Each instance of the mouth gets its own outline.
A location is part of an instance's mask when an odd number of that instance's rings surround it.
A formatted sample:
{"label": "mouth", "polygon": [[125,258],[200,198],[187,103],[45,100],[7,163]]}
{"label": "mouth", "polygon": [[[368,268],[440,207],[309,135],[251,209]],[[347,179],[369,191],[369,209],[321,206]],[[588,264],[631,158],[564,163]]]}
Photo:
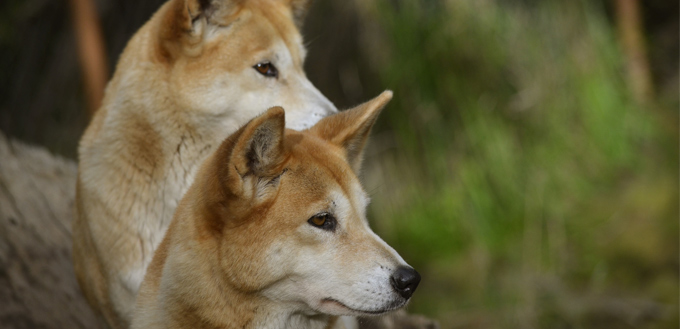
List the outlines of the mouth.
{"label": "mouth", "polygon": [[374,315],[378,315],[382,314],[398,309],[406,304],[406,300],[402,301],[396,300],[386,307],[382,309],[376,310],[363,310],[357,309],[350,307],[343,303],[335,299],[331,298],[326,298],[322,300],[322,305],[330,305],[331,308],[338,308],[348,310],[355,314]]}

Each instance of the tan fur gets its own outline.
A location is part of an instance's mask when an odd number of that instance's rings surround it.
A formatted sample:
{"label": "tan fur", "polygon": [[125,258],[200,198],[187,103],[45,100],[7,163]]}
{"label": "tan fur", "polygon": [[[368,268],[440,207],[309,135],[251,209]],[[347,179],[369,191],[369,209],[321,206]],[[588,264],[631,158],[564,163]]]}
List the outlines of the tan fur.
{"label": "tan fur", "polygon": [[[280,105],[288,108],[288,128],[304,129],[337,110],[306,78],[302,68],[305,52],[297,26],[306,1],[272,0],[169,0],[132,38],[120,58],[114,75],[107,87],[103,103],[82,137],[79,148],[79,165],[74,226],[74,266],[81,288],[93,307],[101,312],[112,328],[127,328],[130,322],[137,292],[156,249],[165,234],[178,202],[192,182],[199,165],[230,133],[269,107]],[[279,78],[264,77],[252,67],[263,61],[272,62],[279,70]]]}
{"label": "tan fur", "polygon": [[[338,316],[384,313],[404,305],[408,299],[398,296],[390,287],[390,275],[395,268],[406,265],[399,255],[369,229],[365,215],[367,200],[356,175],[361,151],[379,111],[391,98],[391,92],[386,92],[373,100],[353,109],[326,118],[307,131],[284,130],[284,113],[282,108],[273,108],[232,135],[206,160],[192,185],[180,203],[171,225],[148,270],[138,298],[132,328],[297,328],[344,328]],[[326,211],[338,220],[334,231],[323,230],[308,223],[308,218]],[[374,284],[361,286],[366,281]]]}

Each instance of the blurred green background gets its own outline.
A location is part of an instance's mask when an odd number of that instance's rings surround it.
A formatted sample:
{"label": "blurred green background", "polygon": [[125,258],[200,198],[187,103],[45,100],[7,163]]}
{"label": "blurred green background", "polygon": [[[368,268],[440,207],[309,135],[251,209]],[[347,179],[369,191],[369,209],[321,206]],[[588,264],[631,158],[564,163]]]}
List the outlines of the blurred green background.
{"label": "blurred green background", "polygon": [[[642,2],[643,35],[651,65],[651,92],[640,99],[627,72],[625,52],[616,29],[615,1],[459,0],[367,1],[317,0],[311,9],[304,33],[310,50],[306,66],[309,77],[337,106],[346,108],[378,94],[382,89],[392,89],[396,96],[381,116],[369,147],[363,181],[373,199],[369,216],[374,230],[399,251],[425,278],[408,309],[438,319],[444,328],[678,328],[679,265],[678,72],[678,2],[662,0]],[[0,5],[0,130],[14,137],[43,145],[62,155],[74,157],[77,141],[87,122],[67,3],[55,0],[8,0]],[[129,36],[156,10],[162,1],[98,0],[111,69]]]}
{"label": "blurred green background", "polygon": [[402,2],[396,6],[388,1],[364,4],[366,19],[376,25],[369,56],[381,87],[395,89],[395,99],[384,113],[365,179],[374,198],[371,212],[376,230],[422,272],[425,279],[410,309],[438,318],[445,328],[678,328],[678,120],[677,81],[670,93],[638,103],[628,87],[620,45],[603,3],[580,1],[544,1],[506,2],[485,0],[481,1]]}

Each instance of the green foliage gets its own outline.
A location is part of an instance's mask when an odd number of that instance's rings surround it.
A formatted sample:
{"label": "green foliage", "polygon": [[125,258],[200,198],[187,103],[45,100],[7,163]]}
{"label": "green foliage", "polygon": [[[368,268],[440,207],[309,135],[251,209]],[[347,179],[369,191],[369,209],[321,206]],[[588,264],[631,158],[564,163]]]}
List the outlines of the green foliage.
{"label": "green foliage", "polygon": [[[395,99],[383,115],[380,129],[390,131],[397,145],[378,165],[392,188],[376,191],[371,213],[377,230],[423,273],[425,279],[411,309],[441,318],[445,327],[504,327],[583,328],[659,326],[677,328],[677,242],[677,216],[677,168],[657,164],[673,157],[673,151],[659,146],[659,141],[668,141],[673,132],[663,131],[650,110],[633,103],[623,77],[620,56],[612,30],[599,9],[586,2],[561,1],[539,2],[528,5],[466,0],[390,2],[378,1],[369,13],[380,23],[384,39],[379,72],[384,87],[395,90]],[[648,302],[663,310],[634,316],[622,310],[608,312],[608,304],[632,299]]]}

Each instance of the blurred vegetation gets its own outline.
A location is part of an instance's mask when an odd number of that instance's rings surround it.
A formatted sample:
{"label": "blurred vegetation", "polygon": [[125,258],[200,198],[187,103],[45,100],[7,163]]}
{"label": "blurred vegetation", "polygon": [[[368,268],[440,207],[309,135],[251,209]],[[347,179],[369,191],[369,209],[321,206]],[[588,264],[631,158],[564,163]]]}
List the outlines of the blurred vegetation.
{"label": "blurred vegetation", "polygon": [[678,189],[677,98],[636,106],[624,78],[621,55],[604,8],[585,1],[504,2],[488,0],[449,0],[360,3],[367,21],[374,22],[370,50],[382,86],[394,89],[396,97],[382,115],[371,164],[365,175],[374,199],[371,209],[375,229],[422,272],[424,279],[410,310],[439,318],[445,328],[678,328]]}
{"label": "blurred vegetation", "polygon": [[[642,1],[657,96],[646,104],[635,103],[627,82],[621,50],[616,37],[610,1],[530,0],[315,0],[304,33],[310,49],[306,67],[310,79],[339,107],[352,106],[388,88],[396,94],[375,128],[363,178],[373,200],[369,216],[375,230],[423,274],[423,280],[408,310],[439,318],[443,328],[678,328],[679,286],[678,133],[678,3],[665,0]],[[67,3],[60,0],[5,0],[0,7],[0,129],[11,136],[48,146],[51,150],[74,158],[77,141],[87,121]],[[103,26],[111,69],[130,36],[164,1],[96,0]]]}

